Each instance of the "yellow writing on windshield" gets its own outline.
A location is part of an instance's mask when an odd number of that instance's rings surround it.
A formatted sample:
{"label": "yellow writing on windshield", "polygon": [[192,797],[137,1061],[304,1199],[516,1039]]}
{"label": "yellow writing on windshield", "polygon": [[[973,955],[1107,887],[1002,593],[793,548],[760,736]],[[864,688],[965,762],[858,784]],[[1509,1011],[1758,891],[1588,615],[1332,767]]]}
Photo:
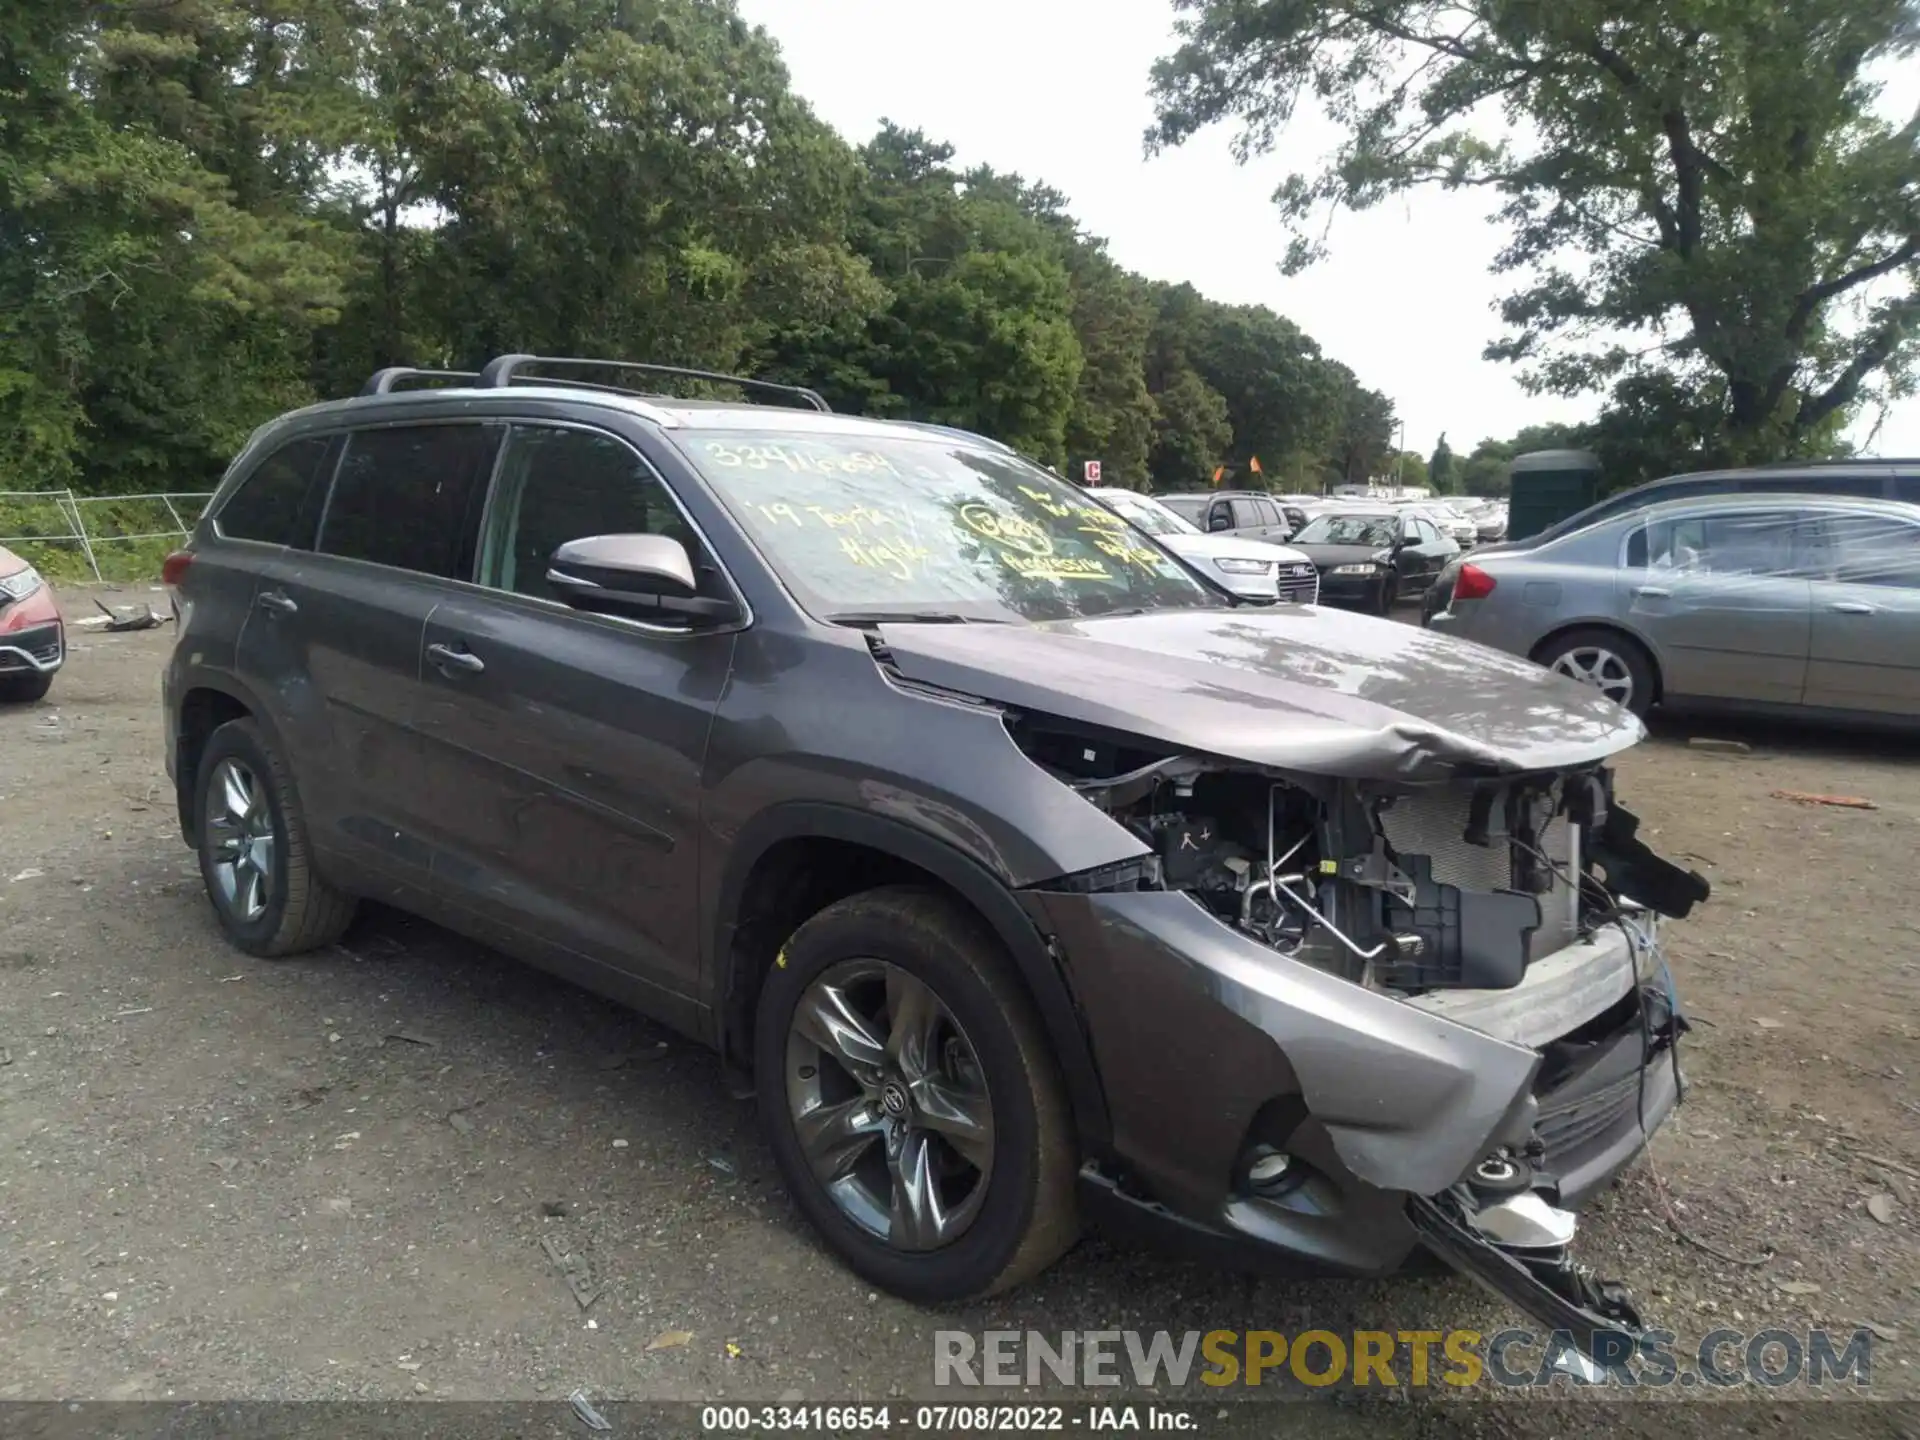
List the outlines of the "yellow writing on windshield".
{"label": "yellow writing on windshield", "polygon": [[1072,514],[1075,508],[1063,502],[1046,490],[1020,484],[1019,490],[1047,513],[1058,518],[1066,518]]}
{"label": "yellow writing on windshield", "polygon": [[1036,556],[1000,551],[999,558],[1008,569],[1026,579],[1061,581],[1071,580],[1112,579],[1111,573],[1105,565],[1095,559],[1058,556]]}
{"label": "yellow writing on windshield", "polygon": [[757,445],[705,440],[700,446],[708,461],[723,468],[763,472],[778,471],[794,474],[870,476],[881,475],[899,476],[900,472],[886,456],[876,452],[809,449],[775,444]]}
{"label": "yellow writing on windshield", "polygon": [[1124,563],[1132,564],[1156,574],[1162,573],[1165,565],[1164,557],[1158,552],[1146,547],[1136,545],[1125,539],[1117,537],[1096,539],[1095,546],[1102,552]]}
{"label": "yellow writing on windshield", "polygon": [[1052,539],[1035,523],[1017,515],[1005,514],[982,502],[970,501],[959,507],[958,515],[963,524],[976,533],[1004,547],[1036,556],[1050,556],[1054,549]]}
{"label": "yellow writing on windshield", "polygon": [[855,504],[843,511],[817,504],[807,504],[797,508],[789,502],[756,503],[753,507],[772,525],[788,524],[800,528],[808,528],[808,518],[831,530],[851,529],[863,535],[869,528],[900,527],[902,522],[900,518],[883,510],[863,504]]}
{"label": "yellow writing on windshield", "polygon": [[930,550],[899,538],[862,539],[851,535],[842,536],[839,548],[842,555],[857,566],[879,569],[904,582],[913,579],[915,565],[929,558]]}

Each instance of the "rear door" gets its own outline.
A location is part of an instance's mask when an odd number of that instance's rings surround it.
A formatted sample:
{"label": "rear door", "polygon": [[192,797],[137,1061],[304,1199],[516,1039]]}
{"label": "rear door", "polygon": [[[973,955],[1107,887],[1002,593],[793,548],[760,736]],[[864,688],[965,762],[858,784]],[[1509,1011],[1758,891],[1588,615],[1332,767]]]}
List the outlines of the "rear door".
{"label": "rear door", "polygon": [[420,746],[414,727],[421,636],[427,615],[449,592],[451,577],[470,565],[485,481],[500,434],[498,426],[460,422],[393,425],[356,430],[345,437],[311,551],[285,550],[265,567],[242,643],[243,667],[256,681],[288,743],[316,844],[357,868],[356,884],[389,895],[425,883],[428,855],[421,833],[436,800],[422,787]]}
{"label": "rear door", "polygon": [[1805,690],[1810,642],[1810,586],[1799,560],[1814,521],[1791,512],[1758,508],[1751,510],[1714,509],[1667,516],[1630,533],[1618,581],[1626,614],[1655,647],[1666,694],[1799,705]]}
{"label": "rear door", "polygon": [[1257,497],[1251,502],[1254,510],[1256,527],[1254,538],[1277,542],[1285,540],[1291,532],[1284,515],[1276,503],[1264,497]]}
{"label": "rear door", "polygon": [[1920,526],[1894,516],[1830,514],[1821,521],[1817,546],[1808,559],[1811,582],[1811,640],[1806,699],[1809,705],[1920,718]]}
{"label": "rear door", "polygon": [[736,629],[648,624],[572,610],[545,579],[549,555],[564,541],[597,534],[648,533],[672,535],[687,548],[704,594],[738,599],[699,534],[655,471],[625,439],[587,427],[531,423],[512,427],[489,501],[475,580],[435,610],[420,636],[426,781],[441,802],[430,822],[435,889],[490,924],[515,931],[517,946],[594,987],[671,1019],[697,992],[698,823],[706,738],[729,676]]}

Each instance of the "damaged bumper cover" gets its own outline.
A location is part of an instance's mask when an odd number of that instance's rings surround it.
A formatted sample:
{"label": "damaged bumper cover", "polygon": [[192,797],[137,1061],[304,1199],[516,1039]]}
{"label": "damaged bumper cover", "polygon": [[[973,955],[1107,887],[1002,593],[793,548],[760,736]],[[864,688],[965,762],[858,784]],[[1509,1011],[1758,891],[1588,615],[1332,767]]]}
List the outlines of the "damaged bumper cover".
{"label": "damaged bumper cover", "polygon": [[[1498,991],[1445,991],[1408,999],[1357,985],[1285,956],[1220,921],[1184,893],[1164,891],[1080,893],[1031,890],[1024,900],[1050,936],[1089,1022],[1113,1123],[1112,1159],[1084,1174],[1091,1207],[1122,1228],[1162,1230],[1237,1262],[1375,1275],[1396,1269],[1421,1245],[1559,1329],[1628,1324],[1632,1309],[1570,1268],[1564,1249],[1517,1254],[1476,1227],[1475,1215],[1494,1201],[1468,1184],[1489,1156],[1514,1155],[1528,1192],[1556,1210],[1576,1207],[1631,1160],[1680,1098],[1669,1051],[1679,1020],[1666,1006],[1671,982],[1636,970],[1635,946],[1615,927],[1535,960],[1518,986]],[[1659,992],[1659,1023],[1647,1026],[1647,993]]]}

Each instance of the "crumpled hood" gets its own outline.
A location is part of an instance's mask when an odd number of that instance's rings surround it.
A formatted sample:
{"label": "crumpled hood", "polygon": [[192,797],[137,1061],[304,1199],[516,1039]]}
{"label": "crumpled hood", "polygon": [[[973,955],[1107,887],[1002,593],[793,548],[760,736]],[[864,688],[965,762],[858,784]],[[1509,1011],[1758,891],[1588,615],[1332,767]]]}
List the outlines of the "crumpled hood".
{"label": "crumpled hood", "polygon": [[879,631],[900,675],[916,681],[1242,763],[1355,779],[1437,780],[1460,765],[1507,773],[1591,764],[1636,743],[1645,733],[1640,721],[1593,690],[1502,652],[1399,623],[1311,606],[1186,610],[1025,626],[886,624]]}

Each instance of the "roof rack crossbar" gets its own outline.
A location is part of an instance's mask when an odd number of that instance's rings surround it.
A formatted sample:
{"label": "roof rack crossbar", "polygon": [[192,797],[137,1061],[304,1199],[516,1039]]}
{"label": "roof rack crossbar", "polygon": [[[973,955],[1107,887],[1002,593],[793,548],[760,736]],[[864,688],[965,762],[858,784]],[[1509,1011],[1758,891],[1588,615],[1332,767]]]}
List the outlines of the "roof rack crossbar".
{"label": "roof rack crossbar", "polygon": [[361,389],[360,395],[369,396],[389,393],[411,380],[475,380],[479,378],[479,372],[426,369],[404,366],[394,366],[376,371]]}
{"label": "roof rack crossbar", "polygon": [[747,391],[759,390],[798,399],[817,411],[831,413],[830,407],[822,396],[812,389],[753,378],[684,367],[600,359],[509,354],[495,357],[479,372],[478,383],[481,388],[497,388],[512,384],[520,370],[528,366],[596,368],[639,372],[645,374],[672,376],[735,386]]}

